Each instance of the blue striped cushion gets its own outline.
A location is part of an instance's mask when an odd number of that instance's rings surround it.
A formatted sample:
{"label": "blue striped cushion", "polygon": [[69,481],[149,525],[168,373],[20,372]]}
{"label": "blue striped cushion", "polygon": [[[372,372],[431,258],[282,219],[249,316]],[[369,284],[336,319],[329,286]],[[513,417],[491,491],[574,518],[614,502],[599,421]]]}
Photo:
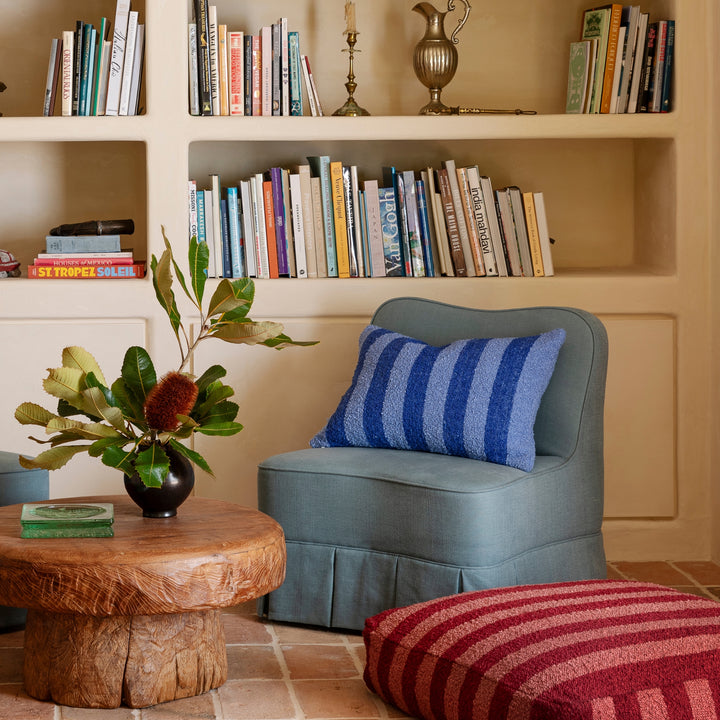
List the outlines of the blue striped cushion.
{"label": "blue striped cushion", "polygon": [[430,346],[420,341],[370,324],[361,334],[359,358],[350,387],[326,425],[310,442],[312,447],[349,446],[406,449],[461,456],[498,463],[529,471],[533,468],[535,456],[533,428],[541,398],[550,380],[566,332],[562,329],[528,337],[460,340],[443,347]]}

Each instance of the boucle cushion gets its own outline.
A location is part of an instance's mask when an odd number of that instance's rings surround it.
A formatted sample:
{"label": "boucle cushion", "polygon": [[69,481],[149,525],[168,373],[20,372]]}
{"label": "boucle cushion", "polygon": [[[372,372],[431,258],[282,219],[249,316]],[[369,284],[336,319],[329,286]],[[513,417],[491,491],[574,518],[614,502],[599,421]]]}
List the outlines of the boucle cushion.
{"label": "boucle cushion", "polygon": [[466,593],[386,611],[367,620],[364,633],[367,656],[364,678],[368,688],[413,717],[429,720],[666,720],[720,718],[720,605],[712,600],[647,583],[598,580],[506,588]]}
{"label": "boucle cushion", "polygon": [[351,385],[326,425],[310,442],[313,447],[349,446],[406,449],[454,455],[489,461],[531,471],[535,460],[534,424],[540,401],[550,380],[566,332],[562,329],[528,337],[459,340],[442,348],[370,324],[361,334],[359,357]]}

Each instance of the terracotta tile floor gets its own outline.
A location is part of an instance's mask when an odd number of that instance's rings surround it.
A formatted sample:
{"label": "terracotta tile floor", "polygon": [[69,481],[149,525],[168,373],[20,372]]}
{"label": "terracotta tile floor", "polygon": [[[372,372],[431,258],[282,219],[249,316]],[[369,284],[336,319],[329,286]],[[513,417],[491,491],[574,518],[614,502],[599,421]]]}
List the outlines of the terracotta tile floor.
{"label": "terracotta tile floor", "polygon": [[[224,619],[228,658],[228,680],[220,689],[197,697],[175,701],[140,710],[124,708],[109,710],[77,709],[33,700],[24,693],[22,686],[22,632],[0,634],[0,720],[295,720],[388,720],[405,717],[402,713],[384,703],[366,689],[362,680],[364,649],[361,636],[261,621],[254,615],[254,602],[225,612]],[[720,565],[702,561],[681,562],[616,562],[607,564],[609,577],[655,582],[695,594],[720,600]]]}

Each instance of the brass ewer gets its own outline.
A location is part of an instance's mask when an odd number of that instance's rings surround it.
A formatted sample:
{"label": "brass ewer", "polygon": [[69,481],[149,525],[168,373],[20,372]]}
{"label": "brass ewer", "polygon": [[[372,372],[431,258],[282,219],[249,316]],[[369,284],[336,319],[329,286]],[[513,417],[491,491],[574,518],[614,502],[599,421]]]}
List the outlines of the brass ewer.
{"label": "brass ewer", "polygon": [[442,88],[452,80],[457,69],[458,55],[455,46],[458,42],[457,35],[468,19],[471,7],[468,0],[462,0],[465,6],[465,13],[448,40],[444,28],[445,15],[455,9],[455,0],[448,0],[447,11],[439,11],[428,2],[419,2],[412,9],[425,17],[426,21],[425,34],[415,47],[413,57],[413,65],[416,76],[430,90],[430,101],[418,113],[422,115],[437,115],[452,114],[453,110],[442,103],[440,97]]}

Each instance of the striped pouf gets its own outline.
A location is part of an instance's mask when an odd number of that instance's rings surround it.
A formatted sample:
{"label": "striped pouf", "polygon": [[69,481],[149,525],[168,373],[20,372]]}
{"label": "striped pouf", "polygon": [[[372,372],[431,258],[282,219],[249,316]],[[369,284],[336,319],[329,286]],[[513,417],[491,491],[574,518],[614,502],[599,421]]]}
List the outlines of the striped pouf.
{"label": "striped pouf", "polygon": [[598,580],[504,588],[465,593],[387,611],[366,620],[364,634],[367,656],[364,677],[368,688],[413,717],[435,720],[720,720],[720,603],[649,583]]}

